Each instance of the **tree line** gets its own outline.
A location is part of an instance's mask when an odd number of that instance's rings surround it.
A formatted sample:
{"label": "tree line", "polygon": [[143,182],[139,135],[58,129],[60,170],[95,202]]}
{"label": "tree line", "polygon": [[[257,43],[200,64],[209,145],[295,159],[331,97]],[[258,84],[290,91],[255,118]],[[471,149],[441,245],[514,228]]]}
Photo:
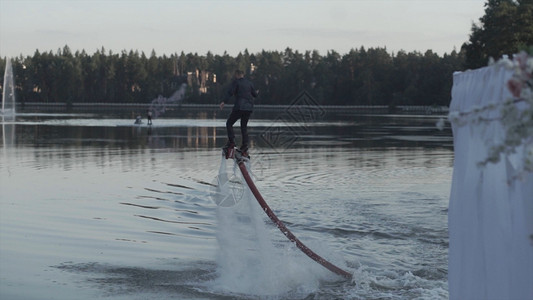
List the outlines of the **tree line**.
{"label": "tree line", "polygon": [[490,58],[498,59],[505,55],[512,55],[522,50],[526,50],[533,54],[533,0],[488,0],[485,4],[485,14],[480,18],[478,23],[473,23],[470,36],[468,42],[464,43],[461,50],[465,53],[465,67],[473,69],[486,66]]}
{"label": "tree line", "polygon": [[[225,53],[221,55],[186,53],[158,56],[154,51],[148,56],[133,50],[114,53],[101,48],[91,55],[83,51],[72,52],[68,45],[54,52],[35,52],[33,56],[18,56],[12,60],[15,77],[17,100],[23,102],[64,103],[86,102],[113,103],[148,103],[160,95],[167,98],[185,82],[187,86],[185,103],[218,103],[232,79],[234,70],[244,70],[260,92],[260,104],[290,104],[294,97],[305,89],[321,105],[448,105],[451,97],[452,75],[455,71],[486,66],[490,57],[499,58],[504,54],[513,54],[528,47],[533,52],[533,0],[488,0],[485,4],[485,15],[472,25],[470,39],[462,45],[461,50],[440,56],[429,49],[423,53],[418,51],[389,53],[386,48],[355,48],[344,55],[332,50],[323,55],[316,51],[299,52],[287,47],[284,51],[263,51],[251,54],[246,50],[233,57]],[[0,58],[0,71],[3,76],[7,58]]]}
{"label": "tree line", "polygon": [[[354,49],[343,55],[332,50],[323,55],[316,51],[299,52],[288,48],[283,51],[262,51],[251,55],[247,50],[234,57],[227,54],[214,55],[209,51],[205,56],[194,53],[157,56],[153,50],[150,57],[136,51],[123,51],[119,54],[101,48],[91,55],[83,51],[73,52],[66,46],[54,53],[36,51],[33,56],[17,57],[12,60],[18,101],[25,102],[62,103],[88,102],[131,103],[146,103],[161,95],[168,98],[183,83],[188,83],[186,103],[217,103],[222,97],[236,69],[244,70],[260,92],[260,102],[264,104],[288,104],[304,89],[318,102],[325,105],[445,105],[449,103],[453,71],[460,69],[465,56],[455,51],[442,57],[429,50],[424,53],[401,51],[392,55],[384,48]],[[6,59],[1,59],[0,66],[3,75]]]}

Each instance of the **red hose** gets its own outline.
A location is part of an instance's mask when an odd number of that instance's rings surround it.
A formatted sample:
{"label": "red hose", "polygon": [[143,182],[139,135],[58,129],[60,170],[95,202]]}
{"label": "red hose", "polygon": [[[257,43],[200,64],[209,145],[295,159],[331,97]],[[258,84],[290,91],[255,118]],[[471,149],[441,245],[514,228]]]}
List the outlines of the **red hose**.
{"label": "red hose", "polygon": [[329,262],[314,252],[300,241],[284,224],[281,220],[280,221],[270,208],[258,190],[250,176],[245,165],[244,161],[239,161],[238,164],[241,171],[250,189],[260,205],[268,216],[276,225],[280,230],[290,241],[295,243],[297,247],[309,257],[317,262],[329,270],[348,279],[352,279],[352,274],[343,270]]}

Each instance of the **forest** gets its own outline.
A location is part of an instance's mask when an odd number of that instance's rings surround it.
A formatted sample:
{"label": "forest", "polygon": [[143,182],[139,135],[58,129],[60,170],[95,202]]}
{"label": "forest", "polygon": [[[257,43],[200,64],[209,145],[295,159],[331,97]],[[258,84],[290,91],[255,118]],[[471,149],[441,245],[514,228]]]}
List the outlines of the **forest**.
{"label": "forest", "polygon": [[[263,104],[287,104],[304,89],[321,104],[328,105],[448,105],[452,79],[452,72],[460,69],[464,59],[462,55],[454,51],[441,57],[429,50],[422,54],[418,52],[389,54],[385,48],[359,48],[342,55],[332,50],[323,56],[316,51],[297,52],[288,48],[283,51],[264,51],[250,55],[247,50],[233,57],[226,53],[222,55],[185,53],[159,56],[154,51],[148,56],[133,50],[115,54],[102,48],[91,55],[83,51],[73,52],[66,46],[54,53],[50,52],[41,53],[37,51],[33,56],[19,57],[12,60],[17,88],[17,99],[21,102],[67,103],[82,102],[117,103],[146,103],[159,96],[168,97],[183,83],[187,83],[186,103],[218,103],[233,77],[234,70],[243,69],[260,92],[259,101]],[[5,58],[0,64],[0,68],[5,69]]]}
{"label": "forest", "polygon": [[[473,23],[469,41],[465,42],[459,51],[454,50],[441,56],[430,50],[424,51],[389,53],[386,48],[366,48],[361,46],[343,54],[331,50],[323,55],[314,49],[302,52],[288,48],[282,51],[265,51],[250,53],[245,49],[234,57],[226,53],[220,54],[177,53],[158,56],[154,50],[148,55],[135,50],[124,50],[117,54],[102,47],[90,55],[84,50],[73,52],[67,45],[55,51],[41,52],[37,49],[33,55],[12,58],[18,102],[65,103],[148,103],[159,96],[168,97],[183,83],[187,83],[187,93],[183,103],[218,103],[233,77],[234,70],[242,69],[260,92],[258,104],[290,104],[294,97],[304,90],[322,105],[443,105],[449,105],[453,72],[485,66],[491,57],[499,58],[503,54],[512,54],[533,44],[533,0],[489,0],[485,5],[485,14],[477,23]],[[0,72],[2,80],[7,58],[0,58]]]}

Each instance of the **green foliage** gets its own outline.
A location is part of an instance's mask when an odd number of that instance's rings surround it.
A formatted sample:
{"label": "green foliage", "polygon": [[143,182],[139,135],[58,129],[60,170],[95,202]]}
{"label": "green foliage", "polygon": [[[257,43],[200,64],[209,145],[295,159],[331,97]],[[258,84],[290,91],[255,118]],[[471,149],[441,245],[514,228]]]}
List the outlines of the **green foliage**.
{"label": "green foliage", "polygon": [[488,0],[485,6],[485,15],[479,19],[479,24],[473,24],[469,42],[463,44],[462,48],[465,52],[466,59],[465,64],[465,68],[477,68],[486,66],[490,58],[498,59],[505,55],[512,55],[533,45],[533,0]]}
{"label": "green foliage", "polygon": [[[303,53],[287,48],[283,51],[262,51],[251,55],[247,50],[233,57],[225,53],[221,55],[186,53],[158,56],[153,50],[149,56],[137,51],[108,52],[103,48],[90,55],[83,51],[74,53],[66,46],[55,53],[36,51],[33,56],[15,58],[13,62],[18,98],[23,102],[67,103],[82,102],[147,103],[161,95],[168,98],[183,83],[189,84],[185,101],[192,103],[217,103],[231,80],[235,69],[243,69],[260,91],[260,104],[288,104],[304,89],[320,103],[326,105],[449,105],[453,72],[460,69],[464,60],[463,54],[454,51],[441,57],[429,50],[423,54],[418,52],[389,54],[385,48],[353,49],[343,56],[332,49],[322,56],[316,50]],[[0,73],[4,71],[5,60],[0,59]]]}

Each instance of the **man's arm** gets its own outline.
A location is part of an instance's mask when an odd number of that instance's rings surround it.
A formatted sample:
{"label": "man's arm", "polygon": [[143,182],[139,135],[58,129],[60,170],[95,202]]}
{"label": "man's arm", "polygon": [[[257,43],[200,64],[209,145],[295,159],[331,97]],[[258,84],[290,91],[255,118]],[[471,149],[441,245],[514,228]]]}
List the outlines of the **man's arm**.
{"label": "man's arm", "polygon": [[251,93],[254,98],[258,97],[259,90],[256,90],[252,82],[251,84]]}
{"label": "man's arm", "polygon": [[233,80],[230,86],[226,92],[225,94],[224,101],[227,101],[231,96],[235,95],[237,88],[238,84],[237,80]]}
{"label": "man's arm", "polygon": [[229,98],[235,94],[237,85],[238,84],[236,80],[233,80],[232,84],[230,86],[224,94],[224,96],[221,103],[220,104],[220,109],[223,109],[225,102],[227,102]]}

